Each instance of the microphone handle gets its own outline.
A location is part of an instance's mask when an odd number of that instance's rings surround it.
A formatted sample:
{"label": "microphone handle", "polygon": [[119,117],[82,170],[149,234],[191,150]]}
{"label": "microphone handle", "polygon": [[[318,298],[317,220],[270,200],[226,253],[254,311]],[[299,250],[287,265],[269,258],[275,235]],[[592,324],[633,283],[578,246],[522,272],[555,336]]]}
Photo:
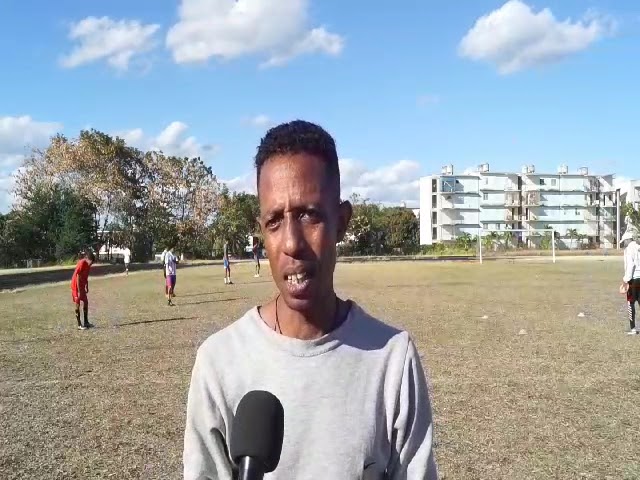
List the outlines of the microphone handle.
{"label": "microphone handle", "polygon": [[246,456],[242,457],[239,463],[239,474],[236,480],[263,480],[264,474],[264,470],[263,466],[259,460],[253,457]]}

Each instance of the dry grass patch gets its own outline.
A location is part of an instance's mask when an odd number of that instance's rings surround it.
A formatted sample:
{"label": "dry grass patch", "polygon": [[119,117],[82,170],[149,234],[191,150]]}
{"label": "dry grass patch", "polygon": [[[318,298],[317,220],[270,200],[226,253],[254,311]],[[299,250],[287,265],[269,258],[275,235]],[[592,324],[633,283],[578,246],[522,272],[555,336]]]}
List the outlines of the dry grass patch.
{"label": "dry grass patch", "polygon": [[[418,262],[338,265],[337,288],[383,319],[411,331],[422,354],[430,378],[437,425],[437,458],[443,478],[456,479],[625,479],[640,478],[640,466],[635,453],[640,430],[640,377],[637,366],[640,338],[623,336],[626,325],[623,301],[616,293],[621,268],[619,260],[596,262],[454,264]],[[186,394],[195,351],[202,340],[275,292],[265,264],[263,278],[254,279],[251,264],[234,267],[234,286],[223,285],[221,265],[184,269],[178,275],[176,308],[167,307],[162,296],[162,273],[154,271],[94,280],[90,287],[95,330],[76,332],[67,283],[0,295],[0,478],[86,479],[91,478],[180,478]]]}

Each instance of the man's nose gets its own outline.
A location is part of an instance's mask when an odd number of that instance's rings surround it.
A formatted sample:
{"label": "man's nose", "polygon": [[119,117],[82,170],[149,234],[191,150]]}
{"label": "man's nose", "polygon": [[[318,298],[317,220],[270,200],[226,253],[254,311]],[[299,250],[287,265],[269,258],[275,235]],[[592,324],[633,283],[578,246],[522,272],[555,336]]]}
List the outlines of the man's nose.
{"label": "man's nose", "polygon": [[304,237],[302,226],[295,218],[287,217],[284,223],[283,236],[284,234],[283,243],[283,249],[284,253],[291,257],[297,258],[304,249],[306,241]]}

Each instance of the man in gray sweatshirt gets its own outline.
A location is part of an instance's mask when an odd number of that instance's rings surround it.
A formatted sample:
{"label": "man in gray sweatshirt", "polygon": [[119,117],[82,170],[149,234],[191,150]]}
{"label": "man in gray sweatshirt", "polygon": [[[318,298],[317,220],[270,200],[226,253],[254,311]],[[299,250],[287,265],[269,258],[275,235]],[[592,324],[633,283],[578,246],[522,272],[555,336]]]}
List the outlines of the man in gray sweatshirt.
{"label": "man in gray sweatshirt", "polygon": [[353,301],[338,298],[333,287],[337,243],[343,240],[353,211],[349,202],[340,200],[340,174],[334,139],[323,128],[308,122],[296,121],[273,127],[261,141],[255,160],[260,211],[259,220],[274,282],[279,293],[271,302],[250,309],[242,318],[208,338],[198,349],[189,389],[183,459],[185,480],[233,479],[236,471],[228,455],[234,413],[241,398],[250,390],[268,390],[279,398],[284,408],[284,440],[278,467],[265,480],[371,480],[375,479],[436,480],[438,476],[433,451],[433,418],[426,379],[418,351],[409,335],[372,317]]}

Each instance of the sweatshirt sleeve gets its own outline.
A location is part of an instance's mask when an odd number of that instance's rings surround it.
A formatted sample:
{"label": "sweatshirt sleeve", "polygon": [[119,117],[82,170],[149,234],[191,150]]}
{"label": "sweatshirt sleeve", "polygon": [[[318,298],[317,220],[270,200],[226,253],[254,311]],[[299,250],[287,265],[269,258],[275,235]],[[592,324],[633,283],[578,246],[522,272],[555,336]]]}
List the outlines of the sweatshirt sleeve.
{"label": "sweatshirt sleeve", "polygon": [[417,350],[413,342],[409,339],[395,417],[392,441],[392,454],[388,478],[392,480],[438,480],[438,474],[433,451],[433,423],[431,406],[426,379]]}
{"label": "sweatshirt sleeve", "polygon": [[184,475],[184,480],[232,480],[233,476],[224,433],[226,430],[224,421],[211,390],[207,384],[204,356],[199,349],[195,362],[188,395],[183,457]]}
{"label": "sweatshirt sleeve", "polygon": [[624,272],[623,281],[627,283],[633,278],[634,270],[636,268],[634,250],[628,246],[624,251]]}

